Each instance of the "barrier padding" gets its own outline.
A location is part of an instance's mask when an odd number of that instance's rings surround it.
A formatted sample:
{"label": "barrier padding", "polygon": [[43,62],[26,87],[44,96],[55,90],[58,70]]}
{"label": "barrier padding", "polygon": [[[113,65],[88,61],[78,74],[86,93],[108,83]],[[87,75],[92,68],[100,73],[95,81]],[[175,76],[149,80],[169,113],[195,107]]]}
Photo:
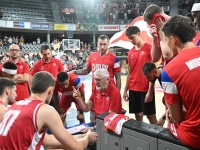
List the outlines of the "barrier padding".
{"label": "barrier padding", "polygon": [[158,139],[171,143],[174,143],[172,144],[178,145],[182,147],[188,148],[190,150],[198,150],[200,149],[195,149],[187,146],[181,143],[178,139],[173,136],[173,135],[169,130],[168,128],[167,130],[166,130],[162,132],[158,135]]}
{"label": "barrier padding", "polygon": [[135,119],[132,119],[128,121],[123,124],[123,127],[139,133],[147,135],[151,137],[157,138],[160,132],[167,130],[168,129],[166,129],[162,127],[146,123],[134,120]]}

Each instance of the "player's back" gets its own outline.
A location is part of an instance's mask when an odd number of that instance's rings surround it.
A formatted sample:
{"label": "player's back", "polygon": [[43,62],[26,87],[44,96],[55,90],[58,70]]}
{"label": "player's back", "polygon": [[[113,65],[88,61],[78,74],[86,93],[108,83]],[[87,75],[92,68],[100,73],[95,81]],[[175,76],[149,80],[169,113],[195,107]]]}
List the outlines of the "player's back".
{"label": "player's back", "polygon": [[176,128],[178,129],[180,138],[182,139],[183,143],[184,143],[193,147],[198,146],[198,148],[200,148],[199,144],[200,132],[200,97],[200,91],[199,93],[200,85],[200,80],[199,76],[200,68],[200,47],[197,48],[189,49],[184,50],[173,59],[170,61],[168,65],[164,67],[164,69],[162,73],[162,80],[165,79],[164,82],[168,82],[170,88],[166,88],[167,94],[165,94],[165,99],[167,103],[172,104],[178,103],[181,98],[181,103],[182,103],[186,110],[183,121],[180,123],[176,124]]}
{"label": "player's back", "polygon": [[44,136],[44,132],[40,133],[37,132],[36,118],[37,112],[39,108],[42,104],[45,104],[41,101],[39,100],[35,100],[28,99],[20,101],[19,101],[12,105],[8,110],[1,121],[0,126],[0,149],[11,150],[25,150],[30,149],[35,150],[40,149]]}
{"label": "player's back", "polygon": [[[182,98],[182,102],[187,111],[185,118],[186,120],[188,119],[190,120],[195,119],[199,120],[200,116],[200,109],[199,111],[200,103],[200,91],[199,93],[200,86],[199,82],[200,82],[199,74],[200,70],[200,48],[197,48],[193,49],[188,49],[183,51],[172,60],[174,63],[173,62],[172,66],[170,62],[166,69],[168,74],[176,85],[178,90],[178,92]],[[172,77],[176,74],[176,78]],[[173,64],[177,64],[174,67]],[[192,113],[197,112],[194,114]]]}

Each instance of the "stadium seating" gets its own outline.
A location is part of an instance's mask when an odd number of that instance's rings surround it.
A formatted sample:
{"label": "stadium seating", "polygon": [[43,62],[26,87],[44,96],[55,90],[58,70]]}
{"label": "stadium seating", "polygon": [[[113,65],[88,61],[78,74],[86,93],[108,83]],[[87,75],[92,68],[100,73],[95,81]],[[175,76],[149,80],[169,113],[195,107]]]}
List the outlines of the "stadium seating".
{"label": "stadium seating", "polygon": [[54,22],[51,5],[49,0],[38,0],[34,1],[30,0],[22,0],[18,1],[14,0],[1,0],[1,2],[0,9],[3,14],[3,18],[1,18],[5,20],[22,21],[41,22]]}

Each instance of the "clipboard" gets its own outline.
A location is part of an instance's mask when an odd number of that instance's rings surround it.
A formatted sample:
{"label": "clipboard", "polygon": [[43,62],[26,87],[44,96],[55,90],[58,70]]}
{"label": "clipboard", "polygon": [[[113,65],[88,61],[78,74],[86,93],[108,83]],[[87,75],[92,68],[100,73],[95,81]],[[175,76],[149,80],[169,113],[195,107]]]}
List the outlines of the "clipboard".
{"label": "clipboard", "polygon": [[90,128],[89,127],[87,124],[83,123],[84,124],[79,124],[74,126],[68,127],[67,130],[70,134],[75,134],[80,133],[82,129],[86,128]]}

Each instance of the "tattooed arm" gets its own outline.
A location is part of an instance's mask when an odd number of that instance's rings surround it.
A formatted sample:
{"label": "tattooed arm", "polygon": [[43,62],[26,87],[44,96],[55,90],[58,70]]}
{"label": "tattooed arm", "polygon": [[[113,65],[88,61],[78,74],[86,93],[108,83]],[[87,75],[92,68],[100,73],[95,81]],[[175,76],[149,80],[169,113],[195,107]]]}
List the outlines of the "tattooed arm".
{"label": "tattooed arm", "polygon": [[120,91],[121,89],[121,72],[115,72],[114,74],[115,76],[116,82],[116,86]]}
{"label": "tattooed arm", "polygon": [[91,69],[87,68],[83,68],[85,69],[74,70],[74,73],[78,75],[86,75],[90,73],[91,71]]}

